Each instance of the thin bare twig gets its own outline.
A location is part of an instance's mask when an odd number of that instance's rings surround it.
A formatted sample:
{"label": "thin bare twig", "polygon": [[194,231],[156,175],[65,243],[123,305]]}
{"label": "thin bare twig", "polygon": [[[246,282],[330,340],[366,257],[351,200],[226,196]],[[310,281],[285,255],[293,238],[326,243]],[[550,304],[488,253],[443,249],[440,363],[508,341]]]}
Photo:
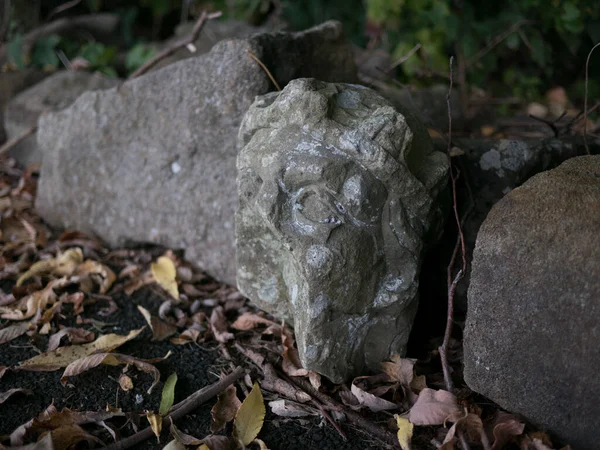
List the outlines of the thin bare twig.
{"label": "thin bare twig", "polygon": [[390,69],[393,69],[404,63],[406,61],[415,53],[421,48],[421,44],[417,43],[407,54],[401,57],[390,66]]}
{"label": "thin bare twig", "polygon": [[1,155],[7,152],[15,146],[31,135],[35,133],[38,127],[37,128],[37,124],[28,129],[20,135],[13,138],[8,141],[0,147],[0,155]]}
{"label": "thin bare twig", "polygon": [[[176,421],[194,410],[203,403],[223,392],[227,387],[235,382],[245,374],[245,370],[241,367],[237,367],[234,371],[217,382],[196,392],[183,401],[173,406],[170,414],[166,415],[163,419],[163,428],[167,428],[172,421]],[[125,439],[119,441],[104,448],[104,450],[124,450],[140,443],[154,435],[151,427],[148,427]]]}
{"label": "thin bare twig", "polygon": [[252,57],[261,67],[266,73],[270,79],[277,89],[278,91],[282,91],[279,85],[269,70],[261,60],[255,55],[252,52],[248,51],[247,52],[251,58]]}
{"label": "thin bare twig", "polygon": [[524,19],[514,24],[508,29],[504,32],[498,35],[490,41],[488,45],[479,51],[472,57],[467,61],[465,67],[468,68],[488,53],[494,48],[505,40],[509,36],[514,32],[518,31],[522,26],[534,23],[534,21]]}
{"label": "thin bare twig", "polygon": [[529,117],[535,120],[545,124],[549,126],[552,130],[556,138],[558,138],[560,134],[561,131],[557,125],[557,123],[565,117],[568,111],[564,111],[559,117],[553,120],[548,120],[543,118],[537,117],[529,113]]}
{"label": "thin bare twig", "polygon": [[[457,284],[463,277],[466,270],[466,250],[464,236],[462,229],[462,221],[458,213],[457,194],[456,182],[460,173],[455,173],[451,158],[449,158],[453,207],[454,214],[458,229],[458,236],[453,255],[447,270],[448,280],[448,306],[446,326],[442,345],[439,349],[442,365],[446,387],[449,392],[453,392],[454,388],[450,371],[448,360],[448,352],[452,329],[454,321],[454,297]],[[452,121],[451,98],[453,83],[453,56],[450,59],[450,83],[447,98],[448,120],[449,125],[448,138],[448,155],[450,155],[452,136]],[[462,263],[462,267],[453,279],[452,276],[452,269],[455,263],[459,248],[461,249]]]}
{"label": "thin bare twig", "polygon": [[346,407],[327,395],[317,390],[306,380],[300,377],[291,377],[291,381],[297,386],[331,410],[343,412],[350,422],[371,436],[387,444],[397,447],[398,443],[396,436],[386,429],[370,421],[358,413]]}
{"label": "thin bare twig", "polygon": [[56,15],[69,9],[79,4],[83,0],[73,0],[66,2],[58,6],[51,11],[46,20],[50,19]]}
{"label": "thin bare twig", "polygon": [[[572,133],[572,129],[577,122],[583,117],[584,111],[580,111],[577,115],[570,120],[565,126],[567,135]],[[587,114],[590,114],[600,107],[600,102],[597,102],[594,106],[587,111]]]}
{"label": "thin bare twig", "polygon": [[587,139],[587,117],[588,113],[587,109],[588,101],[588,95],[589,73],[589,62],[592,54],[595,49],[600,46],[600,42],[596,43],[588,54],[586,61],[585,74],[585,87],[584,110],[584,116],[583,114],[584,125],[583,132],[584,144],[587,154],[590,155],[589,145]]}
{"label": "thin bare twig", "polygon": [[208,20],[212,20],[221,17],[222,13],[221,10],[210,14],[203,10],[190,35],[187,37],[174,43],[162,51],[157,55],[145,63],[126,79],[127,81],[136,78],[145,73],[155,66],[158,62],[171,55],[180,49],[188,46],[194,43],[198,38],[205,24]]}

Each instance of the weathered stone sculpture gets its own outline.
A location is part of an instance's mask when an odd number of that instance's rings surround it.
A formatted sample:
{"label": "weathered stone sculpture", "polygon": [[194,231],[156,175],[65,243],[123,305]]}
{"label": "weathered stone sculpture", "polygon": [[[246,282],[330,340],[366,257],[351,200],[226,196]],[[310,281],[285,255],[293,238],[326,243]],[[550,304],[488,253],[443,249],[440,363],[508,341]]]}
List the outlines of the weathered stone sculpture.
{"label": "weathered stone sculpture", "polygon": [[238,157],[238,181],[239,207],[236,217],[238,284],[241,291],[262,308],[285,318],[294,324],[302,365],[339,382],[367,368],[374,369],[391,354],[404,352],[417,305],[418,276],[424,235],[435,232],[441,221],[442,214],[435,200],[447,181],[448,163],[445,155],[434,151],[426,130],[409,115],[402,115],[374,91],[357,85],[327,83],[311,79],[292,80],[282,92],[259,96],[244,118],[240,130],[240,143],[244,146]]}

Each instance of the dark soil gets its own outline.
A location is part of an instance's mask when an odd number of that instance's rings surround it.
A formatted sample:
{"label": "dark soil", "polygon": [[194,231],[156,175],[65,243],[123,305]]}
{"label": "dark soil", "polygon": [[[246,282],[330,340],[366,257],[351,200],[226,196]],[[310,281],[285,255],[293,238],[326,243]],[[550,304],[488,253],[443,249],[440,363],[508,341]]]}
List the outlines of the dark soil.
{"label": "dark soil", "polygon": [[[216,381],[222,368],[229,368],[228,364],[220,359],[216,347],[202,347],[194,345],[173,345],[169,341],[151,342],[151,332],[147,328],[140,336],[119,348],[117,352],[141,358],[152,358],[161,357],[172,351],[171,357],[155,365],[161,371],[161,382],[150,395],[146,392],[152,383],[151,375],[131,368],[127,374],[133,379],[134,387],[129,393],[118,388],[118,379],[123,367],[100,366],[70,379],[65,387],[59,382],[63,371],[46,372],[8,371],[0,381],[0,392],[17,387],[33,390],[33,395],[15,395],[0,406],[0,435],[7,435],[20,425],[36,417],[52,403],[60,410],[66,408],[82,411],[100,411],[105,409],[107,404],[120,407],[125,412],[142,413],[146,410],[158,410],[163,383],[171,373],[176,372],[178,376],[175,402],[179,402],[194,392]],[[341,425],[349,440],[344,440],[331,425],[318,417],[306,419],[285,419],[272,415],[267,407],[267,417],[259,437],[273,450],[336,449],[334,450],[381,448],[379,444],[346,424]],[[81,317],[96,319],[110,324],[103,332],[123,334],[147,324],[137,309],[138,304],[154,312],[163,300],[149,289],[142,289],[130,297],[123,294],[114,296],[120,310],[105,318],[97,314],[104,305],[101,300],[97,305],[87,306]],[[23,336],[0,346],[0,365],[11,366],[40,353],[34,344],[44,350],[47,342],[32,342],[30,337]],[[177,423],[180,430],[199,438],[210,434],[210,411],[216,400],[211,400]],[[160,444],[153,438],[138,445],[136,449],[161,449],[170,439],[168,432],[164,430]],[[107,431],[98,436],[108,444],[112,441]],[[130,424],[120,431],[123,436],[130,435],[132,430]],[[148,425],[143,417],[139,424],[142,428]],[[65,324],[73,321],[71,315]]]}

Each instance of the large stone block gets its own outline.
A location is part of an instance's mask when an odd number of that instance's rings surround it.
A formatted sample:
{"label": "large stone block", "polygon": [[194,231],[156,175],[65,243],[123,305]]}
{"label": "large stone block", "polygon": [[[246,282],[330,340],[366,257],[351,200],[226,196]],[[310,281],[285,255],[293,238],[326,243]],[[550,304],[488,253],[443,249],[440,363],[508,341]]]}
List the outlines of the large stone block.
{"label": "large stone block", "polygon": [[577,449],[596,449],[600,440],[600,430],[596,424],[600,415],[600,377],[600,285],[600,156],[583,156],[568,160],[555,169],[538,174],[508,194],[491,209],[478,234],[474,255],[468,298],[468,310],[464,341],[465,379],[470,388],[490,398],[504,408],[524,415],[536,424],[549,430]]}
{"label": "large stone block", "polygon": [[367,369],[379,370],[379,363],[395,353],[404,354],[418,302],[418,280],[424,237],[441,225],[442,213],[436,199],[447,182],[448,162],[445,154],[435,151],[424,127],[408,113],[401,114],[386,100],[370,89],[356,85],[326,83],[312,79],[293,80],[281,93],[272,93],[258,98],[246,115],[240,129],[240,140],[244,146],[238,157],[238,180],[240,204],[236,216],[238,283],[240,290],[263,309],[284,317],[294,324],[302,365],[340,382]]}
{"label": "large stone block", "polygon": [[[106,89],[116,85],[118,80],[108,78],[98,73],[94,74],[88,72],[66,71],[60,71],[21,93],[9,102],[6,107],[4,123],[8,139],[19,136],[36,124],[40,115],[45,112],[64,109],[74,102],[81,94],[88,91]],[[11,149],[9,154],[17,159],[21,165],[26,166],[33,163],[39,163],[43,160],[40,148],[37,144],[35,134],[22,141]]]}
{"label": "large stone block", "polygon": [[113,245],[119,245],[126,241],[148,241],[185,249],[187,257],[220,280],[235,284],[234,214],[237,203],[236,180],[237,132],[243,116],[257,95],[266,93],[272,88],[267,73],[249,56],[250,51],[267,66],[281,86],[298,77],[313,76],[328,80],[353,81],[356,75],[351,49],[344,37],[340,23],[329,22],[304,32],[265,34],[242,40],[221,41],[207,54],[179,62],[126,83],[118,89],[83,94],[69,109],[43,116],[39,121],[38,143],[45,150],[36,206],[44,219],[55,226],[76,228],[95,233]]}
{"label": "large stone block", "polygon": [[0,142],[3,143],[6,139],[6,132],[4,128],[4,111],[8,102],[20,92],[44,79],[48,74],[40,70],[30,69],[24,69],[24,70],[8,72],[0,72]]}

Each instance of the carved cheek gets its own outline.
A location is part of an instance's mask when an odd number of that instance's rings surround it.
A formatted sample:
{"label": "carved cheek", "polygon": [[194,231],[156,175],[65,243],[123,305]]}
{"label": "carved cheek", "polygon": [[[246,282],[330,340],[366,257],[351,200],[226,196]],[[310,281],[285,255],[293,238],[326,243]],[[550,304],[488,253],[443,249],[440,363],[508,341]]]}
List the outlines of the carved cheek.
{"label": "carved cheek", "polygon": [[335,257],[330,249],[322,245],[312,245],[306,250],[305,261],[307,270],[314,275],[320,278],[329,274],[333,267]]}

